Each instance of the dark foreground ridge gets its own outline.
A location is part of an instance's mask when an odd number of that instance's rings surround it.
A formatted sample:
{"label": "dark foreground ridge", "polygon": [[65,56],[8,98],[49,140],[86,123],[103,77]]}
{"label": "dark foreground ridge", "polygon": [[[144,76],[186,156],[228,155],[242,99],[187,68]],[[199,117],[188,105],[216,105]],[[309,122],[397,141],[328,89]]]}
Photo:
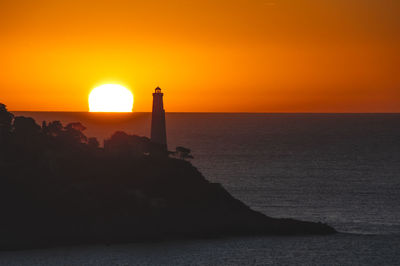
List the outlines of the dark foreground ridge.
{"label": "dark foreground ridge", "polygon": [[65,126],[57,121],[38,126],[32,118],[15,117],[7,111],[4,105],[0,105],[0,205],[2,212],[0,223],[0,250],[43,247],[68,244],[113,243],[184,238],[247,235],[286,235],[331,234],[337,232],[331,227],[321,223],[306,222],[289,219],[274,219],[252,210],[240,201],[234,198],[219,184],[207,181],[198,170],[182,158],[189,157],[189,151],[181,146],[176,152],[182,159],[175,158],[150,142],[148,138],[118,132],[105,142],[105,148],[100,148],[96,138],[87,138],[82,132],[85,128],[79,123],[72,123]]}

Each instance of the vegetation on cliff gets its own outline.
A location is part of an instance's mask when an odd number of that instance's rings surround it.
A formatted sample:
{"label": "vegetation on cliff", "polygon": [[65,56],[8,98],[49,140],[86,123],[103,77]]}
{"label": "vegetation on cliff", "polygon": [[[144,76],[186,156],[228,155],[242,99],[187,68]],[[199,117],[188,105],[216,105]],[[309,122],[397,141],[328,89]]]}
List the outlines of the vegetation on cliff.
{"label": "vegetation on cliff", "polygon": [[320,223],[302,222],[289,219],[273,219],[252,210],[229,194],[221,185],[208,182],[197,169],[184,159],[191,158],[190,150],[182,147],[177,148],[177,158],[172,157],[150,142],[148,138],[117,132],[100,147],[97,139],[86,137],[83,132],[86,128],[79,123],[71,123],[64,126],[59,121],[45,122],[40,126],[31,118],[14,116],[8,112],[5,106],[0,104],[0,207],[2,211],[2,218],[0,222],[0,248],[13,248],[72,243],[125,242],[142,240],[231,235],[259,235],[328,234],[336,232],[333,228]]}

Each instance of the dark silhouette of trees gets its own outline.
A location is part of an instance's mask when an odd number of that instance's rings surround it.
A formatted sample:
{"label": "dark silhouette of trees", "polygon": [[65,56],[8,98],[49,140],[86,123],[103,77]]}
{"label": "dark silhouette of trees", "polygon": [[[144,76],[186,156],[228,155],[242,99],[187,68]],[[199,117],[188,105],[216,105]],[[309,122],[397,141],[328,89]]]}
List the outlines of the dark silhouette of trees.
{"label": "dark silhouette of trees", "polygon": [[100,145],[98,140],[96,140],[98,139],[94,137],[90,137],[89,139],[88,137],[88,146],[93,149],[95,149],[99,148]]}
{"label": "dark silhouette of trees", "polygon": [[21,156],[33,156],[42,149],[41,144],[42,140],[41,139],[41,127],[37,124],[36,124],[35,120],[29,117],[17,116],[19,117],[15,117],[13,125],[13,131],[11,136],[13,145],[16,149],[14,152],[17,152],[21,154]]}
{"label": "dark silhouette of trees", "polygon": [[57,136],[62,132],[63,128],[62,123],[59,121],[52,121],[54,122],[50,122],[47,126],[45,122],[44,121],[43,130],[46,135],[54,136],[53,137]]}
{"label": "dark silhouette of trees", "polygon": [[[0,143],[5,143],[5,138],[10,151],[15,154],[19,153],[22,156],[33,155],[33,153],[53,154],[56,157],[64,157],[68,154],[74,154],[81,153],[82,157],[88,151],[110,156],[128,156],[136,158],[149,156],[152,155],[161,158],[167,157],[168,153],[156,144],[150,142],[150,138],[126,134],[125,132],[117,131],[109,139],[104,141],[104,149],[95,137],[88,138],[84,133],[86,127],[79,122],[70,123],[65,126],[59,121],[53,121],[49,122],[43,121],[40,127],[32,118],[20,116],[14,118],[12,114],[8,112],[4,104],[0,104]],[[6,152],[5,146],[0,152]],[[19,148],[14,150],[10,147]],[[181,158],[187,158],[186,156]]]}
{"label": "dark silhouette of trees", "polygon": [[193,159],[194,158],[191,154],[191,150],[187,148],[181,146],[177,146],[179,147],[176,147],[175,155],[179,158],[183,160],[189,159]]}
{"label": "dark silhouette of trees", "polygon": [[37,124],[36,123],[34,119],[29,117],[17,116],[19,117],[15,117],[13,126],[14,128],[14,133],[19,136],[32,136],[37,135],[41,133],[41,127]]}
{"label": "dark silhouette of trees", "polygon": [[79,122],[73,122],[75,123],[70,123],[66,125],[64,129],[61,133],[61,136],[63,136],[65,141],[67,142],[74,143],[83,143],[87,142],[87,138],[82,131],[86,130],[86,127],[84,126]]}
{"label": "dark silhouette of trees", "polygon": [[8,111],[5,105],[0,103],[0,146],[4,140],[8,137],[11,131],[12,127],[12,122],[14,115],[9,112]]}
{"label": "dark silhouette of trees", "polygon": [[5,128],[9,130],[11,129],[11,125],[14,115],[7,111],[6,105],[0,103],[0,127]]}
{"label": "dark silhouette of trees", "polygon": [[112,135],[110,139],[104,141],[104,146],[105,152],[112,154],[118,154],[126,156],[131,156],[138,157],[150,154],[152,148],[152,144],[149,138],[145,137],[141,137],[134,135],[129,135],[126,133],[121,131],[117,131]]}

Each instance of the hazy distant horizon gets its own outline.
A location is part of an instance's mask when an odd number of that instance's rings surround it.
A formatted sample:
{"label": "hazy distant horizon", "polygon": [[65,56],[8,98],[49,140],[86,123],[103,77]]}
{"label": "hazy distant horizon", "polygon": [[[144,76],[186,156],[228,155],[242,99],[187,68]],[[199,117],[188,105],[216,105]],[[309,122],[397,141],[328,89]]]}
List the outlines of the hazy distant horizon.
{"label": "hazy distant horizon", "polygon": [[[183,114],[197,114],[195,113],[204,114],[400,114],[400,112],[220,112],[216,111],[204,112],[170,112],[166,111],[166,113]],[[8,111],[12,112],[47,113],[81,113],[104,114],[121,114],[144,113],[151,113],[151,111],[144,111],[122,112],[100,112],[78,111],[38,111],[16,110],[10,110]]]}

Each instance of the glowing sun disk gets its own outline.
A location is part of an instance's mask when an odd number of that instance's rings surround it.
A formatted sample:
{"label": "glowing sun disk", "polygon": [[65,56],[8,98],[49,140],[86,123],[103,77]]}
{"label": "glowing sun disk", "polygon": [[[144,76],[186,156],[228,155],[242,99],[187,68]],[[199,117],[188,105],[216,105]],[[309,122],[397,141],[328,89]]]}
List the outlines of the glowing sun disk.
{"label": "glowing sun disk", "polygon": [[95,88],[90,92],[89,97],[89,112],[132,112],[133,105],[133,101],[134,101],[132,92],[128,89],[120,85],[114,84],[105,84]]}

